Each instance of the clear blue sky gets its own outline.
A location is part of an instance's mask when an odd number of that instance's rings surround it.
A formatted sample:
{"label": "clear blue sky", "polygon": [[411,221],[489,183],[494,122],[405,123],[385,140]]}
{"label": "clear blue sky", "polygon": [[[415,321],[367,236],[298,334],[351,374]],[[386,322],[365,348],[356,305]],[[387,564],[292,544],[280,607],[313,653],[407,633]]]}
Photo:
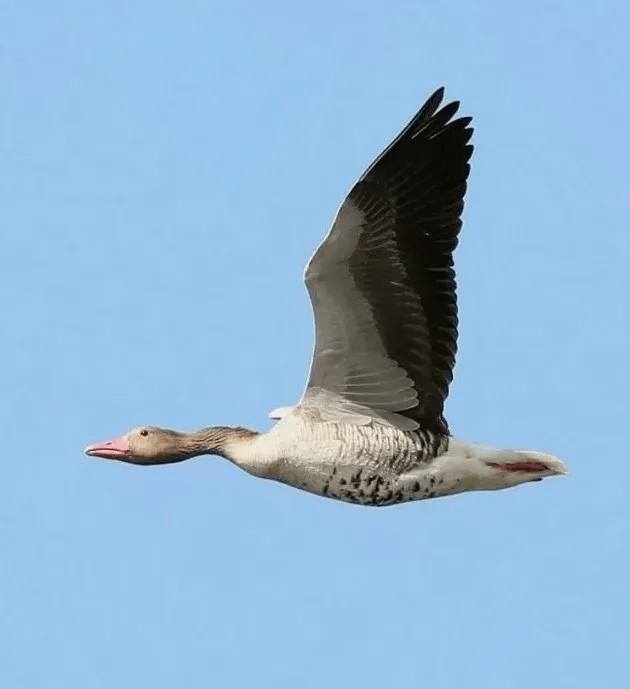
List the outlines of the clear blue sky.
{"label": "clear blue sky", "polygon": [[[0,10],[1,453],[0,542],[0,686],[19,689],[255,687],[259,688],[384,687],[499,689],[623,687],[628,681],[630,443],[628,439],[630,240],[628,110],[630,13],[625,0],[500,2],[287,2],[56,2],[8,0]],[[301,272],[349,186],[434,89],[443,84],[475,119],[475,153],[462,239],[457,255],[461,316],[460,356],[447,412],[454,434],[477,442],[550,451],[568,461],[571,476],[498,493],[480,493],[380,510],[343,505],[250,477],[217,458],[147,469],[83,457],[83,446],[145,423],[188,429],[218,423],[268,428],[267,411],[299,399],[312,351],[312,320]]]}

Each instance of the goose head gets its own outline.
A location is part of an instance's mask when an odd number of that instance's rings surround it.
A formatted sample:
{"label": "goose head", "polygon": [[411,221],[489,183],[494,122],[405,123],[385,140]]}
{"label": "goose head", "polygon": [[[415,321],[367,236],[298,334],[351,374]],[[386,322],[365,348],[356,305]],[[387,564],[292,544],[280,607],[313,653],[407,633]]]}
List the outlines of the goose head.
{"label": "goose head", "polygon": [[88,446],[85,450],[86,454],[90,456],[121,461],[141,465],[165,464],[181,461],[192,455],[184,440],[184,435],[172,430],[149,426],[144,426],[131,430],[121,437]]}

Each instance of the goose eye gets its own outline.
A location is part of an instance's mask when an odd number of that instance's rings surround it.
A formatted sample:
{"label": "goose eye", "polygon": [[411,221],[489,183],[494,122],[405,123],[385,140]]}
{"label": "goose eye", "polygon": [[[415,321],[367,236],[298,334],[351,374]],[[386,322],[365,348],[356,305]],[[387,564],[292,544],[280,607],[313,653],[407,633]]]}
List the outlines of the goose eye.
{"label": "goose eye", "polygon": [[148,436],[148,430],[144,429],[140,431],[140,435],[144,437]]}

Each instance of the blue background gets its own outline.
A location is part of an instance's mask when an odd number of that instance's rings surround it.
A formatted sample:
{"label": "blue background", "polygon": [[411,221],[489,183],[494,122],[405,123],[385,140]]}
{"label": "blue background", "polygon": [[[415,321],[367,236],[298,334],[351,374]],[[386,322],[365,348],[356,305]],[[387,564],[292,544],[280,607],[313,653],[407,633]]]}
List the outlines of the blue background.
{"label": "blue background", "polygon": [[[628,681],[628,519],[629,258],[628,92],[630,16],[626,1],[431,2],[167,2],[7,1],[0,7],[0,431],[0,685],[7,688],[216,687],[411,687],[501,689],[623,687]],[[304,383],[312,346],[312,316],[301,273],[348,188],[434,89],[441,85],[475,118],[475,154],[458,262],[461,317],[460,355],[447,411],[453,433],[466,440],[550,451],[569,463],[571,475],[498,493],[480,493],[380,510],[343,505],[253,478],[214,457],[150,469],[85,458],[82,447],[146,423],[186,429],[221,423],[266,429],[269,409],[298,401]]]}

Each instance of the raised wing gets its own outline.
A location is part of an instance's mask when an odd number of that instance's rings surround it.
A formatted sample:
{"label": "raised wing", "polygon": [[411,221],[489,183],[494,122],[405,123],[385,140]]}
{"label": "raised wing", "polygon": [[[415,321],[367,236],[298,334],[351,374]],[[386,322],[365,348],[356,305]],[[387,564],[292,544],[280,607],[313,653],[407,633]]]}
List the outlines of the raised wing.
{"label": "raised wing", "polygon": [[358,180],[343,203],[329,233],[315,253],[306,270],[305,279],[314,309],[316,338],[310,377],[300,406],[318,408],[325,418],[341,418],[363,423],[376,420],[406,429],[424,428],[436,432],[448,431],[442,411],[452,377],[457,345],[457,308],[453,253],[458,241],[472,147],[468,142],[472,136],[471,118],[452,119],[460,105],[455,101],[438,110],[445,90],[441,89],[432,95],[403,131]]}

